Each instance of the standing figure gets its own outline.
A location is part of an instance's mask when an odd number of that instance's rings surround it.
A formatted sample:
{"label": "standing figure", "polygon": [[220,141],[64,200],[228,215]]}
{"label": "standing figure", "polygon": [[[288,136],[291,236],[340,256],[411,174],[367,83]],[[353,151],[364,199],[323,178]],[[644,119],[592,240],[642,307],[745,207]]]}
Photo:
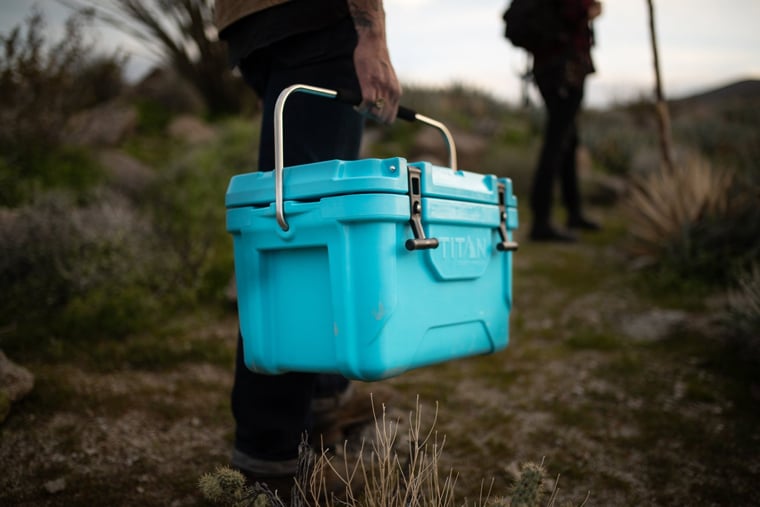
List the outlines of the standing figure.
{"label": "standing figure", "polygon": [[[353,160],[358,158],[365,117],[369,116],[385,124],[395,120],[401,91],[387,48],[383,0],[216,0],[215,15],[220,38],[227,42],[231,65],[237,68],[262,101],[262,121],[258,163],[260,172],[274,170],[274,111],[277,98],[282,90],[293,84],[304,84],[338,90],[342,88],[361,95],[363,102],[357,107],[304,94],[295,94],[288,101],[283,120],[285,134],[284,165],[291,166],[335,159]],[[236,425],[232,465],[252,481],[263,481],[286,495],[293,483],[300,441],[306,432],[319,442],[318,434],[339,436],[328,425],[341,426],[341,414],[352,391],[349,381],[341,376],[296,372],[273,376],[253,373],[243,363],[242,342],[239,338],[231,406]],[[373,418],[369,398],[361,405],[365,411],[358,417]]]}
{"label": "standing figure", "polygon": [[576,153],[579,141],[577,118],[583,100],[585,78],[595,71],[590,52],[594,42],[591,21],[601,13],[601,3],[593,0],[559,0],[555,3],[562,26],[561,36],[554,39],[553,43],[533,50],[533,73],[535,81],[545,104],[547,115],[543,143],[532,183],[530,202],[533,220],[530,235],[531,240],[569,242],[576,241],[573,234],[556,228],[551,221],[555,180],[559,179],[563,204],[567,212],[567,228],[595,231],[601,227],[583,214],[576,164]]}

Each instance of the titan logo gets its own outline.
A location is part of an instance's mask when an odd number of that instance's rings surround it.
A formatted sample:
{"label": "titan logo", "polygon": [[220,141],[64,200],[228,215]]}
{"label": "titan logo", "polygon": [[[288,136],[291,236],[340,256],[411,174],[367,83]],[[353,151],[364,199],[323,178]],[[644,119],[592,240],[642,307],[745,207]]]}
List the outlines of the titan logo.
{"label": "titan logo", "polygon": [[442,237],[438,236],[441,259],[480,259],[488,257],[488,241],[483,238],[477,238],[473,239],[469,237]]}

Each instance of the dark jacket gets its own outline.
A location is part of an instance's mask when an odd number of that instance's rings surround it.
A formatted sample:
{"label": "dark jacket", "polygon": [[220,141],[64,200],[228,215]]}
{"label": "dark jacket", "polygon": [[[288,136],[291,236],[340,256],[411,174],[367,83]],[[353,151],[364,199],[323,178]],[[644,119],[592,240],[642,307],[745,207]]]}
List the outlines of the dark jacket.
{"label": "dark jacket", "polygon": [[347,0],[216,0],[216,23],[219,30],[219,37],[227,43],[231,67],[235,66],[242,60],[255,51],[298,34],[322,29],[340,22],[349,16]]}
{"label": "dark jacket", "polygon": [[587,75],[594,72],[594,67],[591,55],[591,48],[594,43],[593,30],[587,13],[594,0],[557,0],[564,22],[564,36],[554,45],[538,51],[534,52],[534,73],[539,73],[559,67],[564,67],[564,71],[568,74],[567,78],[575,84],[582,80]]}

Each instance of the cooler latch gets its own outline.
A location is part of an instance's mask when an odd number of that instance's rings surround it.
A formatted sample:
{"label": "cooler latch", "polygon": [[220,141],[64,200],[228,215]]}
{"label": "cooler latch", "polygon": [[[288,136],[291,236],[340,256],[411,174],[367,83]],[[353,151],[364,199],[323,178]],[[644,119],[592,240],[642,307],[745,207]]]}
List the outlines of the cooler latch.
{"label": "cooler latch", "polygon": [[435,238],[426,238],[422,223],[421,170],[417,167],[407,166],[408,178],[408,192],[410,203],[410,224],[414,235],[414,239],[408,239],[405,243],[406,249],[411,251],[421,249],[436,249],[439,245],[439,241]]}
{"label": "cooler latch", "polygon": [[509,239],[508,236],[506,224],[507,217],[506,196],[506,187],[504,183],[498,183],[498,188],[499,210],[500,216],[499,233],[502,241],[496,245],[498,251],[514,251],[518,250],[518,243]]}

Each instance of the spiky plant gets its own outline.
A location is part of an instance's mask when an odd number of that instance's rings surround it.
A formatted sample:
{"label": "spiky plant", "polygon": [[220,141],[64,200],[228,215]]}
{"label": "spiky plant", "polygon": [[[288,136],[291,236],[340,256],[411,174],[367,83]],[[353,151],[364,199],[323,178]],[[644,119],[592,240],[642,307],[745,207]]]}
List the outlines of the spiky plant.
{"label": "spiky plant", "polygon": [[527,463],[522,465],[519,477],[514,486],[510,507],[538,507],[540,500],[544,493],[543,486],[543,481],[545,477],[545,472],[542,465],[533,463]]}
{"label": "spiky plant", "polygon": [[738,277],[738,287],[729,293],[727,309],[723,320],[723,324],[742,350],[746,351],[745,358],[756,362],[760,360],[760,263],[755,263],[752,268]]}
{"label": "spiky plant", "polygon": [[633,179],[631,191],[624,203],[632,240],[630,244],[632,253],[645,264],[656,263],[662,255],[664,250],[673,240],[682,237],[695,224],[708,215],[726,214],[729,192],[734,180],[734,174],[730,171],[716,169],[706,160],[694,156],[670,169],[662,168]]}
{"label": "spiky plant", "polygon": [[203,474],[199,479],[198,484],[199,489],[206,500],[217,505],[236,507],[286,507],[281,499],[264,484],[257,483],[252,486],[248,485],[244,476],[238,471],[225,466],[220,466],[212,473]]}
{"label": "spiky plant", "polygon": [[659,275],[660,285],[670,288],[679,286],[693,293],[703,292],[711,288],[721,288],[733,283],[737,273],[747,269],[760,255],[760,209],[757,205],[760,187],[750,179],[729,170],[719,170],[703,159],[693,157],[671,170],[662,169],[637,179],[624,207],[629,224],[630,238],[629,246],[638,267],[656,267]]}

